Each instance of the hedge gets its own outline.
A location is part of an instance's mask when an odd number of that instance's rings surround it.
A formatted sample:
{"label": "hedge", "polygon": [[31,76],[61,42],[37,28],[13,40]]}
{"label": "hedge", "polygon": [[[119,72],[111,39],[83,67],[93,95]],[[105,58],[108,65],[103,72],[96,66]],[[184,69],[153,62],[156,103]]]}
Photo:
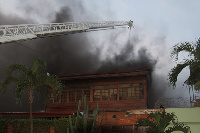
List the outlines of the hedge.
{"label": "hedge", "polygon": [[[58,119],[51,119],[53,120],[45,119],[35,119],[33,120],[34,128],[34,133],[39,133],[37,132],[44,133],[49,133],[50,131],[50,125],[55,131],[55,133],[67,133],[67,128],[69,128],[69,122],[68,118],[60,118]],[[30,120],[28,119],[0,119],[0,133],[7,133],[7,129],[8,125],[12,126],[14,133],[29,133],[30,131]],[[80,118],[79,121],[80,121],[78,126],[78,130],[79,132],[83,132],[83,118]],[[88,119],[88,125],[87,127],[89,133],[91,126],[92,128],[93,120],[93,119]],[[72,119],[74,123],[75,120],[76,119]]]}

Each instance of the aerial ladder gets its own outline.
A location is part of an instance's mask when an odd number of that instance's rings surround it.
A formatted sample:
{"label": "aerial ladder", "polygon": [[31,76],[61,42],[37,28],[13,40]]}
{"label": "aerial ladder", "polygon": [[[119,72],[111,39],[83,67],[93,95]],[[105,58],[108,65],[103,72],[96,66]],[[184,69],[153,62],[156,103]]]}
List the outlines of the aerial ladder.
{"label": "aerial ladder", "polygon": [[125,26],[127,25],[130,30],[133,26],[133,21],[129,20],[131,21],[113,21],[93,22],[84,22],[80,23],[74,22],[56,23],[42,24],[30,24],[10,25],[0,25],[0,44],[8,43],[18,41],[24,40],[28,40],[40,38],[56,36],[60,35],[64,35],[72,33],[83,32],[85,32],[95,30],[112,28],[120,26]]}

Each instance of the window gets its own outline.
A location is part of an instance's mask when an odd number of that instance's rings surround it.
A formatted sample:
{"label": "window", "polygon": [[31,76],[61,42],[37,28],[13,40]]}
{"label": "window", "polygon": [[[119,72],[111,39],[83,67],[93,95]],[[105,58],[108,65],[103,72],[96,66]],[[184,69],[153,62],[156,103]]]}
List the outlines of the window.
{"label": "window", "polygon": [[90,101],[90,90],[84,90],[84,97],[86,94],[86,101]]}
{"label": "window", "polygon": [[69,91],[69,102],[75,102],[75,91]]}
{"label": "window", "polygon": [[73,86],[68,89],[70,89],[69,92],[69,102],[78,102],[79,100],[83,101],[84,99],[85,94],[86,96],[86,100],[89,101],[90,101],[90,87],[88,86]]}
{"label": "window", "polygon": [[[93,86],[93,101],[102,101],[115,100],[137,99],[143,99],[144,97],[144,83],[121,83],[123,84],[119,84],[101,85]],[[72,86],[70,87],[63,88],[62,95],[57,98],[58,99],[53,99],[53,96],[51,96],[51,98],[52,102],[57,103],[78,102],[80,99],[83,103],[84,97],[86,94],[86,101],[90,101],[90,92],[91,94],[90,86]],[[119,95],[119,99],[118,98]]]}
{"label": "window", "polygon": [[61,97],[61,103],[67,103],[67,91],[63,91]]}
{"label": "window", "polygon": [[136,90],[136,98],[139,99],[143,99],[144,97],[144,88],[142,87],[137,87]]}
{"label": "window", "polygon": [[111,100],[117,100],[117,85],[115,84],[111,85],[97,86],[94,86],[94,99],[92,100],[97,101],[104,100],[102,101]]}
{"label": "window", "polygon": [[76,99],[77,103],[80,99],[82,102],[82,97],[83,99],[82,94],[83,96],[82,90],[77,90],[77,94]]}
{"label": "window", "polygon": [[108,89],[104,90],[102,90],[102,100],[108,100]]}
{"label": "window", "polygon": [[119,91],[120,92],[119,96],[119,100],[132,99],[143,99],[144,97],[144,90],[143,83],[135,83],[133,84],[120,84],[119,87],[120,88]]}
{"label": "window", "polygon": [[126,93],[127,95],[126,88],[120,88],[119,91],[119,100],[125,100],[126,98]]}
{"label": "window", "polygon": [[135,88],[128,88],[128,99],[135,99]]}
{"label": "window", "polygon": [[117,89],[110,89],[110,100],[117,100]]}
{"label": "window", "polygon": [[101,90],[94,90],[94,101],[100,101],[100,99],[101,97],[100,98],[101,94],[100,96]]}
{"label": "window", "polygon": [[86,94],[86,101],[90,101],[90,86],[86,86],[79,88],[83,91],[82,94],[82,98],[84,101],[84,97]]}

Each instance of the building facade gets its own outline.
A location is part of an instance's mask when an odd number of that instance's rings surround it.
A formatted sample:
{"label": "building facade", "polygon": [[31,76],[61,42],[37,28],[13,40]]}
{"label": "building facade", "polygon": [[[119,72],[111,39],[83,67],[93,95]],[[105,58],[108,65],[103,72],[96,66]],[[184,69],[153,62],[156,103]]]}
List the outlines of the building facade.
{"label": "building facade", "polygon": [[135,70],[137,71],[120,72],[104,73],[90,74],[80,75],[64,76],[58,77],[61,79],[65,86],[61,95],[56,99],[52,98],[51,102],[47,105],[47,113],[53,113],[53,112],[66,114],[73,113],[77,112],[77,106],[80,99],[83,107],[83,99],[86,94],[86,98],[88,107],[91,112],[97,108],[97,102],[99,105],[99,116],[104,113],[103,125],[133,125],[139,117],[146,116],[145,114],[129,115],[128,111],[130,110],[147,109],[147,97],[148,97],[147,93],[148,85],[150,74],[149,70]]}
{"label": "building facade", "polygon": [[148,86],[149,70],[139,70],[137,71],[122,72],[110,73],[86,74],[85,75],[65,76],[59,77],[63,82],[65,86],[63,90],[61,95],[56,99],[52,99],[50,103],[47,107],[47,112],[63,112],[72,111],[77,112],[77,105],[80,99],[83,103],[84,96],[86,95],[87,104],[90,110],[94,110],[99,102],[100,111],[121,111],[135,109],[147,109],[147,90]]}

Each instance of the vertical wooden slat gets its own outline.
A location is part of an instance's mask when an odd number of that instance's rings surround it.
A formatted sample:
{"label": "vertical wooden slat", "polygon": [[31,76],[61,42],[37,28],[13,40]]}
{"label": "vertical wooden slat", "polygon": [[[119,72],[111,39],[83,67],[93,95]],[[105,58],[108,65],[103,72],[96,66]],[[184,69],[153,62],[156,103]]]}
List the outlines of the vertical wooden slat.
{"label": "vertical wooden slat", "polygon": [[102,88],[100,91],[100,101],[102,101]]}
{"label": "vertical wooden slat", "polygon": [[75,91],[75,102],[79,102],[77,100],[77,92],[78,90],[77,89],[73,91]]}
{"label": "vertical wooden slat", "polygon": [[69,103],[69,88],[67,91],[67,103]]}
{"label": "vertical wooden slat", "polygon": [[90,97],[90,102],[93,102],[93,86],[91,86]]}
{"label": "vertical wooden slat", "polygon": [[50,128],[50,133],[55,133],[55,131],[51,125]]}
{"label": "vertical wooden slat", "polygon": [[117,100],[119,100],[119,84],[117,84]]}
{"label": "vertical wooden slat", "polygon": [[12,125],[9,124],[7,127],[7,133],[13,133],[13,130]]}

